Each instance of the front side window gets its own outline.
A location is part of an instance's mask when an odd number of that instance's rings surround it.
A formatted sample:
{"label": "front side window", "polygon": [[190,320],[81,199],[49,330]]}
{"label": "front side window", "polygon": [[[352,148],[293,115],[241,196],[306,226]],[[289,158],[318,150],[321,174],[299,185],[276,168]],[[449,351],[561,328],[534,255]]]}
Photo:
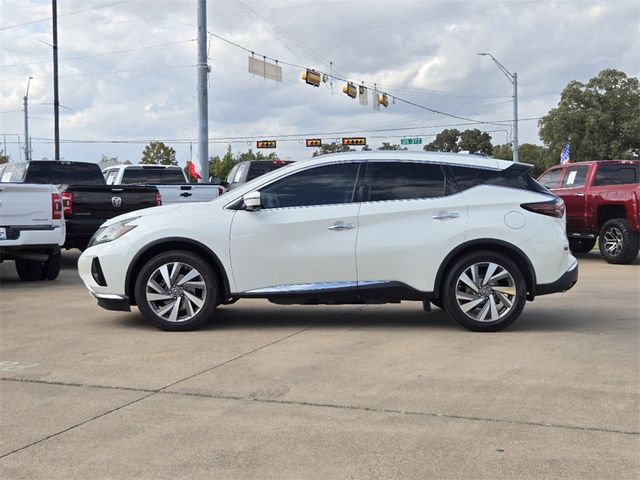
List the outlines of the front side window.
{"label": "front side window", "polygon": [[538,181],[540,183],[544,186],[551,189],[559,187],[558,185],[562,170],[561,168],[557,168],[548,172],[539,178]]}
{"label": "front side window", "polygon": [[369,201],[376,201],[397,200],[441,197],[445,195],[445,176],[440,165],[416,162],[369,162],[366,182]]}
{"label": "front side window", "polygon": [[583,186],[585,182],[588,171],[588,166],[576,166],[567,168],[562,183],[562,188],[575,188]]}
{"label": "front side window", "polygon": [[265,187],[260,190],[263,208],[277,208],[352,203],[360,163],[342,163],[317,167],[292,174]]}

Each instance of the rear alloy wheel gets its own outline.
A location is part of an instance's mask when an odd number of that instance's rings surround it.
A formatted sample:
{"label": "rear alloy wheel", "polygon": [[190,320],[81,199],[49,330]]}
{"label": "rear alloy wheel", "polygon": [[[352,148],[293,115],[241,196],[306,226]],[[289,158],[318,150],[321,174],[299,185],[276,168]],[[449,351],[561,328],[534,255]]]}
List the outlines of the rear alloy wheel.
{"label": "rear alloy wheel", "polygon": [[585,254],[590,252],[594,247],[596,242],[596,238],[569,238],[569,243],[570,249],[573,254]]}
{"label": "rear alloy wheel", "polygon": [[472,331],[496,331],[506,327],[518,318],[524,307],[526,300],[526,283],[519,267],[507,257],[493,252],[476,252],[465,256],[453,266],[446,279],[444,290],[444,309],[459,323]]}
{"label": "rear alloy wheel", "polygon": [[210,319],[217,305],[217,278],[211,266],[199,256],[185,251],[175,251],[164,253],[153,258],[144,265],[136,281],[136,302],[145,319],[155,326],[163,330],[182,331],[197,328]]}
{"label": "rear alloy wheel", "polygon": [[613,219],[606,222],[601,229],[599,239],[599,247],[601,254],[609,264],[628,264],[634,261],[638,254],[639,250],[639,243],[638,232],[631,232],[625,219]]}

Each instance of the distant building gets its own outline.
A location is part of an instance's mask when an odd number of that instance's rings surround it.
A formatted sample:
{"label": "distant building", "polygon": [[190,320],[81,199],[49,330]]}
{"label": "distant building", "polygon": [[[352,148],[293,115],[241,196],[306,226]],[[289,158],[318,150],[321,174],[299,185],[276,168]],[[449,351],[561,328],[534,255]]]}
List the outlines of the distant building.
{"label": "distant building", "polygon": [[106,158],[108,159],[103,158],[98,164],[100,166],[101,170],[110,167],[120,165],[130,165],[132,164],[128,159],[123,162],[118,161],[118,159],[114,157],[115,158]]}

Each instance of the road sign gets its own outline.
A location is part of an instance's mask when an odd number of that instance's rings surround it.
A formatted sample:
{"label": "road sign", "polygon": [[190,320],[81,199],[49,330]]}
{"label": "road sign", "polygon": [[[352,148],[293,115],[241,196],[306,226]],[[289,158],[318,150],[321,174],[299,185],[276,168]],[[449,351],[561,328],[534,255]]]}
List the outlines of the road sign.
{"label": "road sign", "polygon": [[263,149],[272,148],[276,148],[276,141],[274,140],[265,140],[263,141],[257,141],[256,145],[258,149],[259,148],[265,148]]}
{"label": "road sign", "polygon": [[421,137],[418,137],[414,138],[405,138],[401,139],[401,145],[418,145],[422,144],[422,139]]}

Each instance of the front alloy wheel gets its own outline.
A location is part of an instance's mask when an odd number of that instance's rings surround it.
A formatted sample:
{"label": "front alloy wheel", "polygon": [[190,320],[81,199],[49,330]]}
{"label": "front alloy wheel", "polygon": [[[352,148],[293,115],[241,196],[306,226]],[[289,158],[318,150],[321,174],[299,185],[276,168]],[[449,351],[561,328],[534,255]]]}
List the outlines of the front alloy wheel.
{"label": "front alloy wheel", "polygon": [[216,306],[217,280],[211,267],[201,258],[188,252],[175,251],[163,254],[151,259],[142,269],[136,283],[136,302],[140,310],[148,321],[157,327],[166,330],[187,330],[195,328],[205,322],[212,313]]}
{"label": "front alloy wheel", "polygon": [[445,283],[445,306],[447,311],[454,319],[467,328],[477,331],[495,331],[505,327],[517,319],[523,309],[526,298],[526,284],[519,268],[508,258],[492,252],[480,252],[467,255],[454,265],[450,271]]}

